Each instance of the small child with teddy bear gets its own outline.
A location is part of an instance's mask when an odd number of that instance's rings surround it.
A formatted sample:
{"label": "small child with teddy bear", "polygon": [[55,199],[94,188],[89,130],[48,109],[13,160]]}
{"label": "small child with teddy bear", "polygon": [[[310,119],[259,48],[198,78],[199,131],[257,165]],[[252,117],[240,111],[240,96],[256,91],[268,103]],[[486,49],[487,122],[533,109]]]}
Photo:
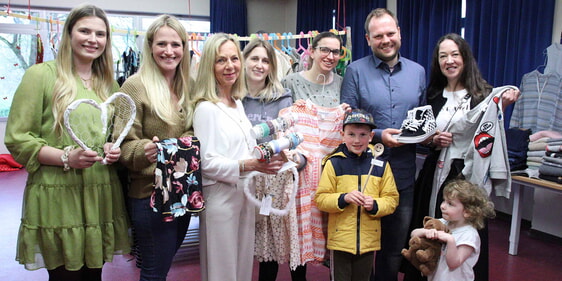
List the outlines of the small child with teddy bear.
{"label": "small child with teddy bear", "polygon": [[442,223],[446,225],[450,233],[441,230],[422,228],[414,229],[411,234],[411,238],[418,237],[441,241],[443,245],[436,270],[427,276],[429,281],[450,280],[474,280],[474,273],[473,268],[479,258],[480,250],[480,238],[476,229],[484,228],[484,218],[491,218],[495,216],[494,206],[483,189],[465,180],[453,180],[445,185],[443,194],[444,200],[440,206],[443,218],[439,219]]}

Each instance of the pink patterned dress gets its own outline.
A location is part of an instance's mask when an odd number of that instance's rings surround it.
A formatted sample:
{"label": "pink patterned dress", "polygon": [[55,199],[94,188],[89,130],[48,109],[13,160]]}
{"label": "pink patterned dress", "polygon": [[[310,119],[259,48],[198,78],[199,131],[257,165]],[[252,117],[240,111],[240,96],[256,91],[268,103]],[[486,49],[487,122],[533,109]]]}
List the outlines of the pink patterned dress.
{"label": "pink patterned dress", "polygon": [[[307,160],[306,166],[299,174],[299,186],[295,200],[298,227],[297,232],[298,241],[291,241],[292,245],[298,242],[300,258],[299,266],[311,262],[323,262],[326,255],[326,225],[327,219],[317,207],[313,200],[321,175],[321,162],[324,157],[335,149],[342,141],[340,133],[345,112],[342,106],[332,108],[320,107],[307,100],[306,105],[294,105],[279,111],[279,117],[293,115],[297,120],[291,131],[303,133],[304,141],[297,147],[297,151],[303,154]],[[296,247],[291,246],[292,252]]]}

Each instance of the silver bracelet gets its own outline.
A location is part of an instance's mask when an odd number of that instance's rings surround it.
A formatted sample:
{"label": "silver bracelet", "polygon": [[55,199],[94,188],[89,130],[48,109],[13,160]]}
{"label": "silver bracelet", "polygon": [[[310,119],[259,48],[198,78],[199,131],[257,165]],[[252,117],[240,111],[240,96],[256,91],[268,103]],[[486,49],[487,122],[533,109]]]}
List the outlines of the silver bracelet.
{"label": "silver bracelet", "polygon": [[245,165],[244,160],[239,160],[239,164],[240,170],[241,173],[245,172]]}

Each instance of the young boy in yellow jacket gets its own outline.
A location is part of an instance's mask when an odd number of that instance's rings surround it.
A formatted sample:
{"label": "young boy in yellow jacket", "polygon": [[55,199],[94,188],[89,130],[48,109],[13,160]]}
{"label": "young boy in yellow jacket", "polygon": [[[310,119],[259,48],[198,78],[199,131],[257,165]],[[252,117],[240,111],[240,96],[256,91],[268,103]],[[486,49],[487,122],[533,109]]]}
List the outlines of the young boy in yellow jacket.
{"label": "young boy in yellow jacket", "polygon": [[372,130],[376,128],[372,115],[362,110],[355,109],[346,114],[343,124],[343,143],[332,153],[323,160],[324,167],[315,197],[315,202],[320,210],[329,213],[328,220],[328,236],[327,247],[331,252],[331,267],[332,281],[368,281],[371,272],[374,258],[374,251],[380,250],[380,235],[381,229],[380,218],[393,213],[399,202],[399,195],[389,163],[376,159],[374,146],[369,144],[374,134]]}

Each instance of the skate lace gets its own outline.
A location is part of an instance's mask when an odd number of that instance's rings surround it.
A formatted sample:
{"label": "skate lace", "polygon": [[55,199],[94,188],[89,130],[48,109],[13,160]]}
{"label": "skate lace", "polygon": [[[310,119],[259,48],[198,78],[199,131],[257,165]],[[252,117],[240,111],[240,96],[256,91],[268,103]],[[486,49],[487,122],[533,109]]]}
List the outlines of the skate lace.
{"label": "skate lace", "polygon": [[420,120],[410,119],[411,120],[406,120],[403,125],[402,124],[403,129],[410,131],[416,131],[422,125],[423,121],[424,120]]}

